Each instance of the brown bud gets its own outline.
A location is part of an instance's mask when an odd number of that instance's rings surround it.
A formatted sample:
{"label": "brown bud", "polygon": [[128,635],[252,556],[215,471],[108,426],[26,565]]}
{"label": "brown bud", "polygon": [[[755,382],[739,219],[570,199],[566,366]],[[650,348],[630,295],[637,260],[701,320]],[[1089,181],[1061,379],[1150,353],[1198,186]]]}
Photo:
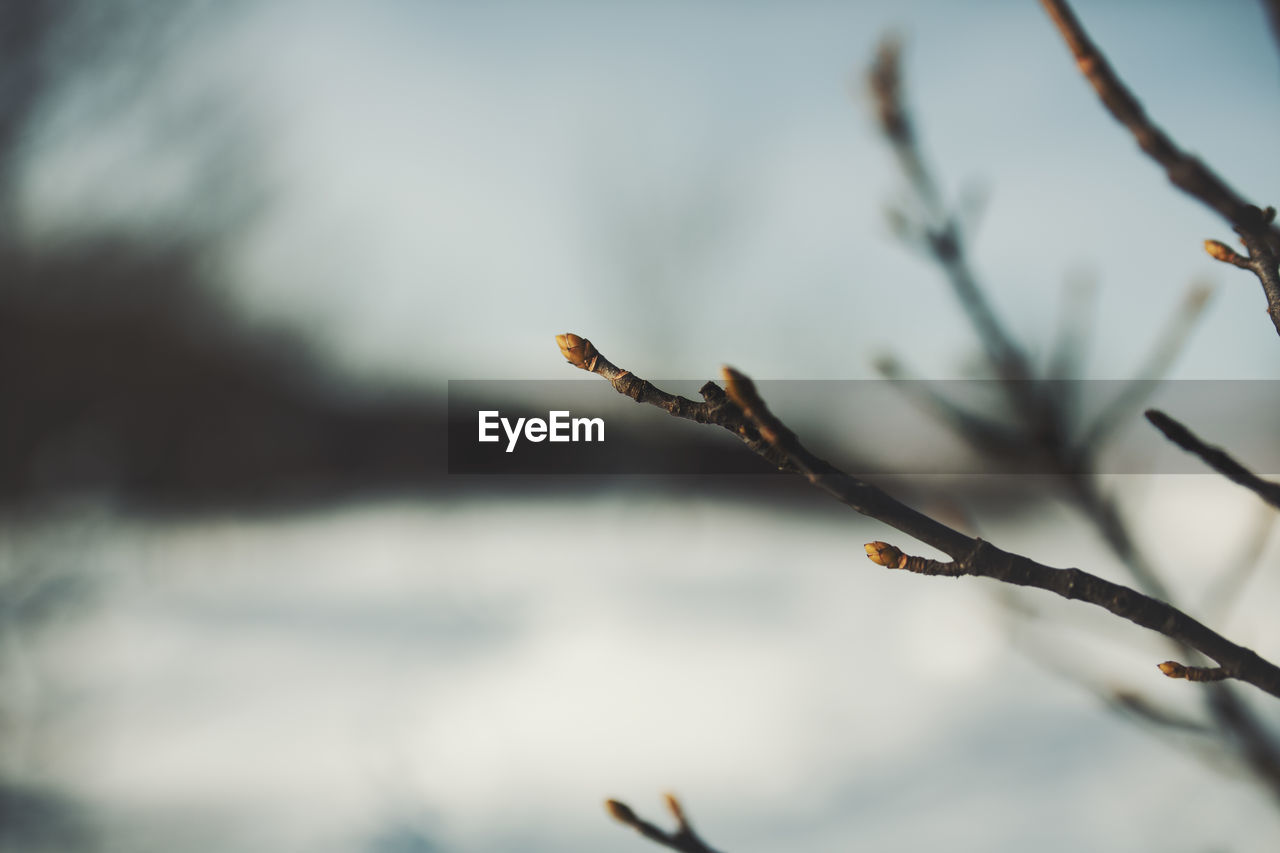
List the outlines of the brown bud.
{"label": "brown bud", "polygon": [[555,336],[557,343],[562,354],[570,364],[588,371],[593,369],[598,354],[590,341],[572,333],[567,333]]}
{"label": "brown bud", "polygon": [[1210,256],[1219,261],[1237,266],[1247,266],[1247,260],[1240,256],[1234,249],[1218,240],[1206,240],[1204,243],[1205,250]]}
{"label": "brown bud", "polygon": [[890,568],[901,568],[905,565],[908,558],[901,550],[894,546],[881,541],[867,543],[864,547],[868,557],[876,564]]}
{"label": "brown bud", "polygon": [[663,797],[668,810],[678,822],[683,827],[687,822],[681,805],[676,796],[670,793],[665,793]]}
{"label": "brown bud", "polygon": [[609,799],[605,803],[605,807],[611,817],[622,823],[634,826],[638,822],[638,818],[630,807],[620,801]]}
{"label": "brown bud", "polygon": [[742,409],[749,412],[752,408],[752,401],[757,398],[754,385],[750,378],[733,368],[726,365],[722,367],[722,377],[725,383],[725,389],[730,399]]}
{"label": "brown bud", "polygon": [[1178,662],[1170,660],[1157,664],[1162,673],[1171,678],[1186,678],[1186,667]]}

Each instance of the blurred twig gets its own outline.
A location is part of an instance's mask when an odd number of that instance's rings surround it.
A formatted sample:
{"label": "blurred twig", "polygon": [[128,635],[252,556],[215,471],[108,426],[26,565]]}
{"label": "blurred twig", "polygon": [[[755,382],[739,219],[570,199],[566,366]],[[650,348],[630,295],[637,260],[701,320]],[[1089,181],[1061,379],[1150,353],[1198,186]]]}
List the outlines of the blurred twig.
{"label": "blurred twig", "polygon": [[1212,292],[1208,285],[1198,284],[1191,287],[1157,338],[1145,360],[1135,372],[1135,378],[1129,381],[1096,419],[1079,444],[1085,447],[1101,447],[1120,427],[1129,422],[1166,376],[1200,318]]}
{"label": "blurred twig", "polygon": [[1267,15],[1274,41],[1275,40],[1277,47],[1280,47],[1280,0],[1262,0],[1262,4]]}
{"label": "blurred twig", "polygon": [[1028,380],[1032,375],[1026,356],[1007,333],[972,273],[958,215],[949,210],[942,193],[923,156],[910,114],[905,105],[900,64],[901,45],[896,39],[887,38],[881,42],[868,79],[878,121],[894,152],[923,213],[922,217],[912,217],[903,212],[891,213],[900,235],[935,261],[943,270],[962,307],[976,331],[996,375],[1015,381]]}
{"label": "blurred twig", "polygon": [[1274,529],[1277,516],[1270,508],[1258,506],[1259,520],[1238,554],[1228,561],[1229,568],[1206,591],[1200,609],[1212,620],[1220,623],[1225,621],[1232,607],[1260,566],[1265,547]]}
{"label": "blurred twig", "polygon": [[1207,444],[1176,419],[1157,409],[1150,409],[1145,413],[1148,420],[1171,441],[1187,451],[1199,457],[1208,465],[1228,479],[1251,490],[1265,501],[1275,507],[1280,509],[1280,484],[1264,480],[1251,472],[1222,449]]}
{"label": "blurred twig", "polygon": [[641,818],[626,804],[610,798],[605,804],[607,812],[616,820],[634,829],[643,836],[663,846],[685,853],[718,853],[700,838],[693,829],[678,799],[673,794],[664,794],[664,802],[677,823],[676,832],[668,832]]}
{"label": "blurred twig", "polygon": [[1083,357],[1089,348],[1090,334],[1093,328],[1092,317],[1095,306],[1097,286],[1093,277],[1079,274],[1069,277],[1063,287],[1062,306],[1058,313],[1058,324],[1050,346],[1045,375],[1050,380],[1076,380],[1084,375]]}

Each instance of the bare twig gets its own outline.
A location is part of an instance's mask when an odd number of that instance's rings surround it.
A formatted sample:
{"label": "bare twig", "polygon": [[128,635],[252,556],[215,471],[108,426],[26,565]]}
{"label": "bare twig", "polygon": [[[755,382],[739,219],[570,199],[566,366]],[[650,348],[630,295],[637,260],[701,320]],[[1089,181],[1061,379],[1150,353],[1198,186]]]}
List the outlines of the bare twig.
{"label": "bare twig", "polygon": [[1277,47],[1280,47],[1280,0],[1262,0],[1262,4],[1266,12],[1272,33],[1273,39],[1275,40]]}
{"label": "bare twig", "polygon": [[1089,348],[1093,326],[1092,315],[1096,306],[1097,286],[1093,277],[1078,273],[1068,278],[1063,288],[1062,305],[1058,312],[1058,326],[1054,334],[1044,375],[1048,380],[1078,380],[1084,377],[1083,359]]}
{"label": "bare twig", "polygon": [[1210,681],[1221,681],[1228,677],[1226,672],[1220,667],[1202,667],[1186,666],[1175,661],[1166,661],[1157,665],[1161,672],[1171,678],[1205,682]]}
{"label": "bare twig", "polygon": [[1203,244],[1207,253],[1216,260],[1244,269],[1251,269],[1251,263],[1249,259],[1242,256],[1225,243],[1214,239],[1206,239]]}
{"label": "bare twig", "polygon": [[[1226,677],[1244,681],[1280,698],[1280,668],[1245,647],[1238,646],[1167,603],[1076,568],[1053,568],[1002,550],[985,541],[968,536],[897,501],[881,489],[844,472],[807,450],[792,430],[770,412],[749,378],[731,368],[724,368],[725,392],[735,408],[720,407],[709,417],[735,422],[744,416],[760,438],[774,450],[780,467],[801,473],[815,485],[859,513],[881,521],[937,549],[952,558],[944,574],[981,576],[1007,583],[1044,589],[1066,598],[1091,603],[1131,622],[1158,632],[1201,653],[1218,664]],[[577,367],[606,376],[620,374],[652,387],[606,361],[592,346],[590,358],[569,358]],[[658,391],[652,399],[661,409],[670,396]],[[566,335],[559,337],[563,351],[564,342],[579,338]]]}
{"label": "bare twig", "polygon": [[864,545],[867,556],[872,562],[887,568],[904,570],[920,574],[956,577],[966,573],[957,562],[943,562],[922,557],[907,555],[895,546],[882,541],[875,541]]}
{"label": "bare twig", "polygon": [[941,268],[975,330],[998,376],[1017,381],[1030,379],[1031,371],[1026,357],[1006,330],[979,286],[969,264],[959,216],[951,211],[943,200],[943,195],[924,159],[904,97],[901,77],[900,42],[888,37],[881,43],[867,79],[881,129],[892,148],[915,196],[916,203],[924,211],[923,221],[914,221],[904,212],[895,212],[896,230],[933,259]]}
{"label": "bare twig", "polygon": [[1172,366],[1202,314],[1212,292],[1206,284],[1197,284],[1190,288],[1157,338],[1145,360],[1135,372],[1135,378],[1126,383],[1089,428],[1080,443],[1085,448],[1093,449],[1101,447],[1120,427],[1131,419],[1156,390]]}
{"label": "bare twig", "polygon": [[665,805],[677,821],[676,832],[668,832],[641,818],[627,804],[611,799],[606,801],[605,806],[609,814],[616,820],[634,829],[646,838],[671,849],[688,853],[717,853],[714,849],[708,846],[693,830],[678,799],[673,794],[664,794]]}
{"label": "bare twig", "polygon": [[1276,212],[1271,208],[1263,209],[1243,198],[1200,160],[1182,151],[1165,132],[1153,123],[1138,100],[1118,76],[1086,32],[1065,0],[1040,0],[1074,56],[1080,70],[1114,118],[1127,128],[1143,151],[1163,168],[1172,183],[1222,216],[1240,236],[1250,254],[1244,265],[1217,253],[1213,247],[1206,247],[1216,258],[1252,270],[1261,282],[1267,300],[1268,312],[1279,334],[1280,328],[1280,233],[1272,223]]}
{"label": "bare twig", "polygon": [[1131,691],[1114,689],[1102,697],[1107,704],[1126,715],[1147,725],[1187,735],[1192,735],[1202,738],[1211,736],[1212,730],[1204,723],[1153,703],[1150,699]]}
{"label": "bare twig", "polygon": [[1238,601],[1249,582],[1256,574],[1261,565],[1261,559],[1279,516],[1268,506],[1256,506],[1258,517],[1252,530],[1237,553],[1227,557],[1223,562],[1230,567],[1205,592],[1200,609],[1215,622],[1225,622],[1233,605]]}
{"label": "bare twig", "polygon": [[1264,480],[1251,472],[1222,449],[1205,443],[1180,422],[1160,410],[1150,409],[1145,414],[1148,420],[1171,441],[1187,451],[1199,457],[1212,468],[1230,480],[1249,489],[1271,505],[1280,508],[1280,484]]}
{"label": "bare twig", "polygon": [[932,384],[909,374],[897,359],[890,355],[877,358],[874,366],[883,377],[895,386],[902,396],[955,432],[979,452],[991,458],[1006,460],[1020,459],[1040,449],[1029,445],[1022,431],[989,417],[979,415],[957,404],[933,388]]}
{"label": "bare twig", "polygon": [[651,383],[615,366],[597,351],[590,341],[573,334],[565,334],[555,337],[561,352],[570,364],[606,378],[619,393],[638,402],[656,406],[674,416],[705,424],[715,424],[730,431],[747,445],[751,450],[783,470],[791,470],[767,442],[763,441],[754,426],[746,420],[714,383],[707,382],[699,391],[704,398],[702,403],[661,391]]}

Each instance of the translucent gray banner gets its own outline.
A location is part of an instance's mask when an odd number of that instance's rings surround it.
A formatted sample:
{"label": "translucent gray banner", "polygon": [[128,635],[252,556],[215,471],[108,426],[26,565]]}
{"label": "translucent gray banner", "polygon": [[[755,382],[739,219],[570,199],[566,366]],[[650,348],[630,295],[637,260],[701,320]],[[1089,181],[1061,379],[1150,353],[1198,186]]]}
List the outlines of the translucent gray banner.
{"label": "translucent gray banner", "polygon": [[[770,380],[756,382],[762,397],[810,450],[851,473],[865,476],[939,474],[1053,475],[1072,459],[1098,473],[1131,474],[1211,473],[1204,462],[1169,442],[1142,415],[1147,408],[1160,409],[1261,476],[1280,474],[1280,381],[1192,381],[1149,383],[1095,380],[1012,383],[994,381]],[[577,380],[454,380],[449,382],[448,470],[451,475],[647,475],[762,474],[773,469],[725,429],[683,420],[620,395],[603,379]],[[658,388],[699,401],[701,381],[656,380]]]}

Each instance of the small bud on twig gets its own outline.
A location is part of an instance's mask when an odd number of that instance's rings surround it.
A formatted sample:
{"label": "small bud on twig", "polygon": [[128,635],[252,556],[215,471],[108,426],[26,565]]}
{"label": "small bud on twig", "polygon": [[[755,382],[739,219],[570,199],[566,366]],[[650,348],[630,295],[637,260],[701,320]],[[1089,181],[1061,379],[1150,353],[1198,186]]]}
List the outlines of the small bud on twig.
{"label": "small bud on twig", "polygon": [[605,807],[611,817],[620,822],[634,827],[639,822],[637,817],[632,809],[624,803],[608,798],[605,802]]}
{"label": "small bud on twig", "polygon": [[1222,680],[1226,678],[1226,671],[1220,667],[1189,667],[1175,661],[1170,661],[1161,662],[1158,666],[1162,673],[1171,678],[1202,682]]}
{"label": "small bud on twig", "polygon": [[684,814],[683,809],[678,799],[672,793],[666,793],[662,796],[669,811],[677,821],[680,827],[683,828],[687,826],[687,821]]}
{"label": "small bud on twig", "polygon": [[598,354],[591,342],[575,334],[567,333],[555,336],[557,343],[562,354],[570,364],[590,372],[594,372]]}
{"label": "small bud on twig", "polygon": [[1219,261],[1243,268],[1250,268],[1248,260],[1240,255],[1231,247],[1220,241],[1211,239],[1204,242],[1205,250],[1210,256]]}
{"label": "small bud on twig", "polygon": [[876,564],[895,569],[904,567],[908,558],[901,550],[894,546],[881,541],[867,543],[864,547],[868,557]]}
{"label": "small bud on twig", "polygon": [[955,577],[968,572],[959,561],[941,562],[921,556],[908,555],[895,546],[881,541],[866,543],[864,548],[869,559],[879,565],[892,569],[901,569],[916,573],[930,575],[942,575]]}
{"label": "small bud on twig", "polygon": [[794,438],[768,410],[756,389],[754,382],[746,375],[727,365],[722,367],[722,375],[727,395],[742,411],[747,418],[752,421],[763,439],[771,445],[777,445],[785,440],[784,432]]}

